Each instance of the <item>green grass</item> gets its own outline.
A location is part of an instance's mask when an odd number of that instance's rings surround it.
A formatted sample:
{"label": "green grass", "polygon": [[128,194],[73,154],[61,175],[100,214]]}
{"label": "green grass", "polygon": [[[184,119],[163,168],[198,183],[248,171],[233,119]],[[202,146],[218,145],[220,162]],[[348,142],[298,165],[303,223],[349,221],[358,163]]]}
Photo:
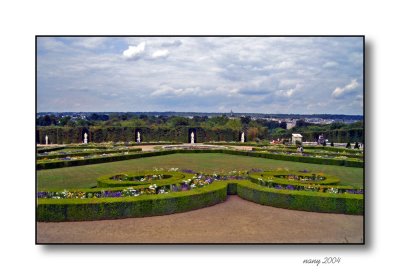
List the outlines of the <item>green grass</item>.
{"label": "green grass", "polygon": [[296,162],[275,160],[215,153],[208,153],[206,154],[176,154],[114,162],[73,167],[44,170],[37,171],[38,186],[39,190],[88,188],[96,185],[96,179],[102,175],[122,172],[146,170],[157,168],[166,168],[177,167],[181,169],[191,169],[197,171],[210,172],[214,171],[221,172],[235,170],[248,170],[252,168],[270,169],[285,168],[296,171],[307,169],[312,172],[322,172],[341,178],[340,184],[354,186],[363,186],[363,168],[356,168],[339,166],[302,163]]}

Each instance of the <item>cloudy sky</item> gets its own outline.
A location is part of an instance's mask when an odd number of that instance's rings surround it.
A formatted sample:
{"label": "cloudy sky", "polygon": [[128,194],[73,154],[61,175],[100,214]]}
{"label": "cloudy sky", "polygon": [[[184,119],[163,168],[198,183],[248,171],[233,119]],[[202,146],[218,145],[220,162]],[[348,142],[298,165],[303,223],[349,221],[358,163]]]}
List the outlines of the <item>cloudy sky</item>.
{"label": "cloudy sky", "polygon": [[362,38],[339,37],[300,38],[290,37],[284,38],[268,37],[106,37],[38,37],[37,42],[37,112],[92,111],[131,111],[227,112],[284,113],[296,113],[363,114],[363,45]]}

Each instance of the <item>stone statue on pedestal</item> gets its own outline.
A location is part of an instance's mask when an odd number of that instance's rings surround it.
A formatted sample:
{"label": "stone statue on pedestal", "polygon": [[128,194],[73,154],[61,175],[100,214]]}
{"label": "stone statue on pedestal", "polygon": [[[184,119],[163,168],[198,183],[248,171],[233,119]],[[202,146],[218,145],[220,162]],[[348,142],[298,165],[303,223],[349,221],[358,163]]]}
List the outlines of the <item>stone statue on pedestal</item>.
{"label": "stone statue on pedestal", "polygon": [[194,144],[194,132],[192,132],[191,135],[191,144]]}

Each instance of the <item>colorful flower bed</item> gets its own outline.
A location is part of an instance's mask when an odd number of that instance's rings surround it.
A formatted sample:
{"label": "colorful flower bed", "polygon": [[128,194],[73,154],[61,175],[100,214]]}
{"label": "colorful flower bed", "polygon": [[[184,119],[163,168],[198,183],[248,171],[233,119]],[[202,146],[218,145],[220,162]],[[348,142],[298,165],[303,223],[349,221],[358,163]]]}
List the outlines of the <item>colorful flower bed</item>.
{"label": "colorful flower bed", "polygon": [[236,194],[243,198],[262,204],[290,209],[321,212],[363,214],[363,189],[347,186],[338,185],[340,179],[324,174],[316,174],[303,170],[298,172],[277,170],[273,171],[263,171],[255,168],[249,171],[233,171],[222,174],[204,174],[186,169],[181,172],[174,168],[167,170],[160,169],[132,173],[107,175],[99,178],[97,187],[85,189],[54,191],[37,191],[38,205],[38,221],[57,221],[90,220],[129,217],[139,217],[176,213],[206,207],[222,202],[226,199],[227,194]]}
{"label": "colorful flower bed", "polygon": [[304,147],[304,152],[298,152],[294,146],[264,146],[266,147],[255,148],[251,149],[254,151],[265,152],[276,154],[291,155],[299,155],[307,157],[323,158],[332,159],[341,159],[361,161],[363,160],[363,155],[362,151],[357,152],[352,149],[350,153],[348,150],[341,149],[341,150],[334,151],[319,149],[315,149],[319,147]]}
{"label": "colorful flower bed", "polygon": [[186,174],[177,172],[178,168],[170,168],[167,172],[162,169],[156,169],[153,171],[146,171],[138,173],[107,175],[99,178],[97,188],[87,189],[72,191],[65,190],[61,191],[41,191],[37,193],[37,197],[42,199],[45,198],[59,199],[76,198],[82,199],[89,198],[125,197],[145,195],[152,195],[165,194],[172,192],[190,191],[196,188],[202,188],[216,181],[239,180],[243,180],[248,178],[247,171],[231,171],[226,174],[218,174],[214,173],[210,175],[196,172],[192,170],[184,170]]}
{"label": "colorful flower bed", "polygon": [[250,174],[249,177],[250,181],[269,188],[273,188],[279,190],[303,191],[316,192],[338,194],[362,194],[364,193],[363,189],[350,186],[342,186],[337,184],[340,182],[339,178],[320,173],[321,174],[310,173],[306,170],[297,172],[287,171],[274,171],[258,172]]}

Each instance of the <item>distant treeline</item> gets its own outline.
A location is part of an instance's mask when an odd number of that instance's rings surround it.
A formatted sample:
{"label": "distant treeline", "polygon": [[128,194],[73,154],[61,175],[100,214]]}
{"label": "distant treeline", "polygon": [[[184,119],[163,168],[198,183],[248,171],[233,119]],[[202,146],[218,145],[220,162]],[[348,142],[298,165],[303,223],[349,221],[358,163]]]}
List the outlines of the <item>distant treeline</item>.
{"label": "distant treeline", "polygon": [[223,115],[214,117],[200,116],[185,117],[181,116],[151,116],[143,114],[139,115],[120,114],[116,115],[110,115],[93,113],[84,117],[46,115],[38,117],[36,121],[37,127],[37,143],[44,143],[45,134],[49,137],[51,143],[78,143],[82,141],[83,133],[87,132],[89,136],[89,141],[98,142],[117,141],[135,141],[135,132],[139,131],[143,132],[143,141],[164,141],[187,142],[188,133],[191,129],[196,131],[197,142],[220,141],[240,141],[239,133],[245,132],[246,141],[263,141],[275,139],[290,139],[292,133],[301,133],[304,141],[316,141],[321,133],[327,139],[334,142],[364,142],[364,124],[362,120],[348,124],[341,122],[334,122],[330,124],[318,124],[310,123],[302,119],[298,120],[295,127],[287,130],[287,123],[282,121],[274,121],[260,118],[256,119],[250,116],[245,116],[234,118]]}
{"label": "distant treeline", "polygon": [[43,117],[47,115],[56,117],[61,116],[85,116],[88,118],[93,118],[92,115],[97,116],[101,116],[109,118],[125,116],[128,119],[135,116],[145,115],[150,116],[165,116],[169,117],[176,116],[181,116],[185,117],[194,116],[213,116],[211,117],[220,116],[232,116],[234,117],[249,116],[257,118],[267,118],[290,119],[303,119],[308,118],[332,120],[351,121],[358,121],[363,120],[363,116],[361,115],[326,114],[276,114],[254,113],[238,113],[230,112],[224,113],[220,113],[192,112],[61,112],[54,113],[50,112],[41,112],[36,115],[39,117]]}

